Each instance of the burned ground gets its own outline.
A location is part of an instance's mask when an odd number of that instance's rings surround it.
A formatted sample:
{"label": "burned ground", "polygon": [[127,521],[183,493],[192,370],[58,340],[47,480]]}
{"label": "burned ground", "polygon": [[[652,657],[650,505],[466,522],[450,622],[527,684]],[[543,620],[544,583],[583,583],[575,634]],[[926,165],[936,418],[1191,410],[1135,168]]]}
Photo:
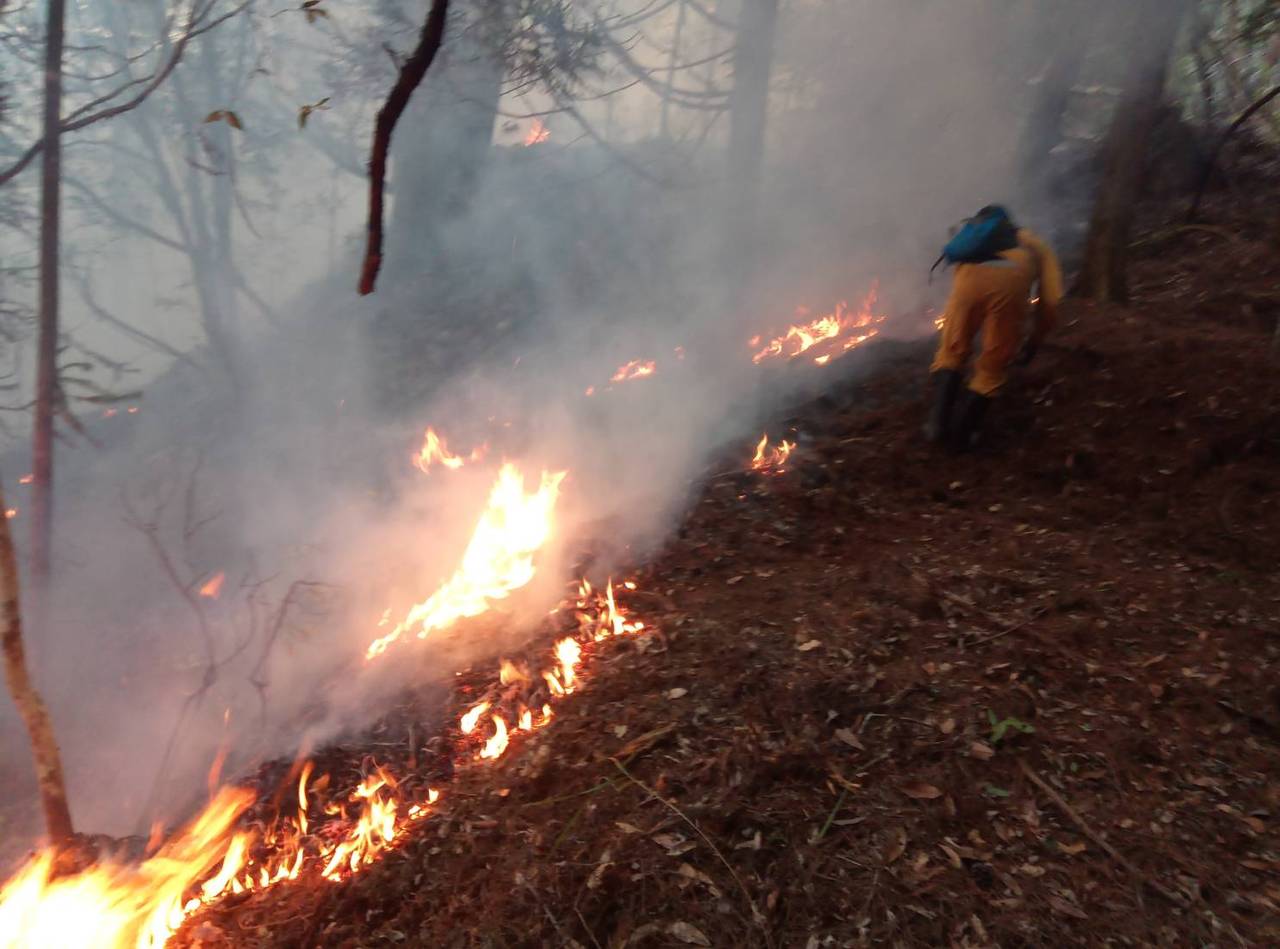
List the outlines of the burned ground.
{"label": "burned ground", "polygon": [[[1196,229],[1153,212],[1136,250],[1132,309],[1068,304],[1061,329],[1036,364],[1019,375],[994,413],[983,452],[953,459],[919,444],[924,348],[891,349],[872,379],[838,385],[786,418],[801,445],[788,471],[772,477],[739,473],[741,458],[723,458],[677,536],[639,575],[628,606],[660,634],[590,647],[586,687],[559,708],[557,722],[490,767],[460,770],[449,782],[445,807],[401,847],[345,884],[293,886],[221,905],[182,935],[190,945],[332,946],[919,945],[1273,944],[1280,940],[1280,697],[1275,672],[1280,644],[1280,526],[1275,489],[1280,468],[1280,394],[1268,352],[1280,286],[1280,239],[1267,212],[1280,190],[1266,185],[1217,197]],[[332,751],[332,767],[356,769],[367,752],[400,764],[443,745],[412,738],[417,710],[407,704],[370,743]],[[458,678],[457,707],[466,708],[468,683],[492,673],[489,666]]]}

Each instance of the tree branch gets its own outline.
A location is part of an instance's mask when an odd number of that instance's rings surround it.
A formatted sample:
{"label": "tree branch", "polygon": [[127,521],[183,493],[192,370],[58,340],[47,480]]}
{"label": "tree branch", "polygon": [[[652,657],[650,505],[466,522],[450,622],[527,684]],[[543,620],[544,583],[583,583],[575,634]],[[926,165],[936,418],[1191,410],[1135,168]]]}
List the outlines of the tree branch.
{"label": "tree branch", "polygon": [[376,118],[369,168],[370,184],[368,234],[358,291],[363,296],[373,292],[382,260],[383,224],[383,207],[387,158],[393,131],[411,96],[421,82],[442,44],[449,0],[433,0],[416,48],[400,69],[396,82]]}
{"label": "tree branch", "polygon": [[1222,151],[1233,135],[1256,114],[1280,96],[1280,86],[1277,86],[1258,99],[1241,114],[1221,135],[1205,165],[1193,202],[1188,212],[1186,220],[1190,222],[1196,219],[1205,192],[1210,182]]}
{"label": "tree branch", "polygon": [[[177,66],[191,40],[213,29],[246,9],[253,0],[244,0],[231,10],[205,23],[201,23],[217,0],[208,0],[203,6],[194,6],[182,35],[173,46],[168,59],[150,77],[131,81],[81,107],[62,120],[59,126],[59,135],[89,126],[132,110],[141,104],[160,87]],[[43,150],[45,142],[43,137],[31,144],[15,162],[0,171],[0,186],[4,185],[23,171]],[[131,98],[123,102],[95,111],[89,111],[122,95],[130,89],[140,85],[141,89]]]}

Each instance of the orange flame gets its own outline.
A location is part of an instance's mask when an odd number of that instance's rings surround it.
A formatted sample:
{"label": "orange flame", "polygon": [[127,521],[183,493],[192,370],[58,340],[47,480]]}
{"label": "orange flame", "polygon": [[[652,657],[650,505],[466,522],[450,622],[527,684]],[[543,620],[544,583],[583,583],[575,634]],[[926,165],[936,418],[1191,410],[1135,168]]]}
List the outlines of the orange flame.
{"label": "orange flame", "polygon": [[451,470],[456,470],[468,463],[482,460],[487,450],[487,445],[483,444],[473,450],[468,457],[464,458],[449,452],[444,439],[437,435],[433,428],[428,428],[425,433],[424,443],[414,461],[415,466],[425,473],[429,471],[433,464],[438,463]]}
{"label": "orange flame", "polygon": [[511,592],[528,584],[535,574],[534,556],[551,536],[553,510],[566,472],[543,473],[540,486],[536,491],[525,493],[523,476],[513,464],[505,463],[500,471],[484,511],[467,547],[458,570],[428,599],[412,607],[402,621],[389,633],[372,641],[365,658],[371,659],[380,655],[410,629],[416,629],[417,638],[425,638],[434,630],[447,627],[461,619],[477,616],[489,609],[493,601],[506,598]]}
{"label": "orange flame", "polygon": [[755,453],[750,468],[754,470],[772,474],[780,474],[784,472],[788,459],[795,447],[795,443],[784,440],[771,449],[768,448],[769,436],[765,433],[757,445]]}
{"label": "orange flame", "polygon": [[540,118],[534,118],[533,122],[523,142],[525,147],[530,147],[544,142],[549,139],[551,134],[549,130]]}
{"label": "orange flame", "polygon": [[[887,316],[873,312],[878,295],[878,288],[873,287],[857,313],[851,312],[846,301],[839,302],[832,313],[790,326],[784,334],[772,339],[752,356],[753,363],[759,364],[765,360],[777,357],[793,358],[807,352],[814,347],[831,341],[840,340],[840,352],[852,349],[878,334],[875,325],[883,322]],[[815,357],[817,365],[826,365],[833,356],[830,352]],[[762,337],[756,335],[747,344],[754,349],[760,346]],[[802,319],[809,312],[801,308],[796,311]]]}
{"label": "orange flame", "polygon": [[[347,825],[339,835],[309,833],[310,797],[329,785],[327,775],[312,783],[314,764],[308,760],[299,771],[296,817],[284,817],[255,832],[235,830],[236,822],[254,801],[253,791],[223,787],[198,817],[156,850],[153,856],[135,865],[106,860],[76,874],[53,878],[54,853],[50,850],[36,856],[0,889],[0,946],[53,947],[105,946],[120,949],[162,946],[193,914],[229,895],[264,889],[283,881],[298,879],[306,867],[318,878],[336,883],[361,870],[405,838],[406,827],[429,816],[441,793],[428,788],[425,801],[406,802],[394,776],[378,766],[345,799],[360,811],[350,819],[345,804],[329,803],[323,809],[333,822]],[[570,687],[581,685],[577,669],[584,657],[581,641],[643,631],[643,623],[629,620],[615,600],[611,581],[602,595],[583,580],[576,600],[580,629],[578,636],[559,639],[552,652],[558,669],[549,673]],[[555,716],[550,703],[544,704],[536,726],[531,709],[521,707],[516,730],[510,732],[503,714],[490,713],[493,731],[475,757],[477,761],[498,759],[508,750],[515,734],[547,726]],[[468,732],[491,707],[486,701],[468,711],[463,730]]]}
{"label": "orange flame", "polygon": [[218,599],[225,580],[225,574],[222,570],[214,575],[200,587],[199,592],[200,596],[212,599]]}
{"label": "orange flame", "polygon": [[610,382],[623,382],[652,376],[657,371],[656,362],[651,360],[646,361],[637,359],[629,362],[619,367],[611,378]]}

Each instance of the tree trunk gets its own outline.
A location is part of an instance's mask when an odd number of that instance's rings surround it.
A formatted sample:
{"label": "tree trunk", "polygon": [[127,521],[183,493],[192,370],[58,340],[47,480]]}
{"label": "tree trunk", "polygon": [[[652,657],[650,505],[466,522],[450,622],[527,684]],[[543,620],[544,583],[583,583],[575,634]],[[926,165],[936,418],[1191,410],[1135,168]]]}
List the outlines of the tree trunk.
{"label": "tree trunk", "polygon": [[[69,810],[59,751],[48,712],[30,677],[26,663],[22,632],[16,559],[7,519],[0,516],[0,647],[2,647],[7,685],[27,729],[35,762],[39,791],[51,845],[66,845],[73,836],[73,827]],[[0,510],[4,509],[3,488],[0,484]]]}
{"label": "tree trunk", "polygon": [[39,265],[39,327],[33,444],[33,477],[31,551],[31,571],[37,602],[44,603],[49,580],[53,509],[53,448],[54,424],[59,398],[57,377],[60,197],[60,125],[65,8],[65,0],[48,0],[44,90],[42,184]]}
{"label": "tree trunk", "polygon": [[1127,267],[1129,237],[1144,182],[1150,145],[1162,105],[1170,60],[1179,26],[1187,6],[1185,0],[1148,0],[1135,6],[1129,70],[1104,148],[1105,168],[1088,231],[1084,261],[1074,292],[1091,299],[1124,304],[1128,302]]}
{"label": "tree trunk", "polygon": [[1093,32],[1096,0],[1076,0],[1066,3],[1052,0],[1051,5],[1045,8],[1040,32],[1044,42],[1037,45],[1054,49],[1054,53],[1040,81],[1020,143],[1019,165],[1027,180],[1035,184],[1041,183],[1046,161],[1050,151],[1063,137],[1063,122],[1071,102],[1072,91],[1080,76]]}
{"label": "tree trunk", "polygon": [[769,92],[778,6],[778,0],[742,0],[733,63],[733,86],[729,96],[730,113],[727,210],[728,224],[729,276],[736,286],[754,270],[756,217],[760,171],[764,158]]}
{"label": "tree trunk", "polygon": [[684,0],[680,0],[667,65],[667,79],[666,83],[667,93],[660,103],[659,138],[667,139],[671,138],[670,121],[670,101],[675,83],[676,70],[682,42],[682,38],[687,16],[687,5]]}

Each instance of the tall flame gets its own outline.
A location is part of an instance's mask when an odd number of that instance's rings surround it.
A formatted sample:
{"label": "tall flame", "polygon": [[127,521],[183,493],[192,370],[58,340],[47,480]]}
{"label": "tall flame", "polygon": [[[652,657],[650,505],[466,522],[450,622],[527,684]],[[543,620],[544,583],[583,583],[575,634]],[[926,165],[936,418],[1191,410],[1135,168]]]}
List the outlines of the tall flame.
{"label": "tall flame", "polygon": [[534,556],[550,537],[554,509],[565,472],[543,473],[539,489],[526,494],[523,475],[513,464],[507,463],[501,468],[485,509],[467,547],[458,570],[428,599],[412,607],[402,621],[389,633],[373,641],[367,650],[366,659],[376,658],[410,629],[423,639],[434,630],[445,628],[462,619],[476,616],[489,609],[493,601],[505,598],[531,581],[535,573]]}

